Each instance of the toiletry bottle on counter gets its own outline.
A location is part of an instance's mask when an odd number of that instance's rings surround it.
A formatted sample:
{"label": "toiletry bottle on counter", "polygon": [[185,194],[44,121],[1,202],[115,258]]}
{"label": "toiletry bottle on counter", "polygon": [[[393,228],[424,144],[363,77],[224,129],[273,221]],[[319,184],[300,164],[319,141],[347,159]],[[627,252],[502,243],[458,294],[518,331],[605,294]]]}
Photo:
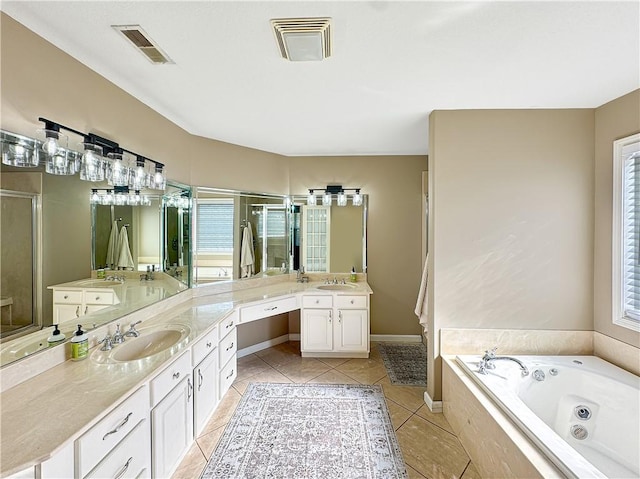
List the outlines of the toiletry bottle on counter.
{"label": "toiletry bottle on counter", "polygon": [[76,361],[84,359],[88,356],[88,336],[82,329],[81,325],[78,325],[78,329],[71,340],[71,360]]}
{"label": "toiletry bottle on counter", "polygon": [[104,279],[105,277],[105,272],[104,268],[100,267],[97,270],[97,278],[100,279]]}
{"label": "toiletry bottle on counter", "polygon": [[51,346],[60,342],[64,340],[65,339],[65,335],[58,329],[58,325],[54,323],[53,327],[55,328],[51,336],[50,335],[47,341],[48,341],[49,346]]}
{"label": "toiletry bottle on counter", "polygon": [[353,266],[350,275],[350,280],[351,282],[355,282],[357,281],[357,277],[355,269]]}

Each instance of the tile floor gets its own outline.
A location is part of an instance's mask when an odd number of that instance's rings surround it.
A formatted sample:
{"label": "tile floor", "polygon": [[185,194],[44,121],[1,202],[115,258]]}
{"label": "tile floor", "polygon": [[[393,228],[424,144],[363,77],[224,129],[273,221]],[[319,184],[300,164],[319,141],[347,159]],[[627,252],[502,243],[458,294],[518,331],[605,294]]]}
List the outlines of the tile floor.
{"label": "tile floor", "polygon": [[391,384],[375,343],[371,345],[370,359],[304,358],[300,356],[300,342],[291,341],[238,359],[238,376],[232,387],[223,398],[217,410],[174,474],[172,479],[191,479],[199,477],[216,446],[241,397],[250,382],[361,384],[382,384],[387,403],[410,479],[480,479],[479,475],[443,415],[431,413],[423,399],[424,387],[396,386]]}

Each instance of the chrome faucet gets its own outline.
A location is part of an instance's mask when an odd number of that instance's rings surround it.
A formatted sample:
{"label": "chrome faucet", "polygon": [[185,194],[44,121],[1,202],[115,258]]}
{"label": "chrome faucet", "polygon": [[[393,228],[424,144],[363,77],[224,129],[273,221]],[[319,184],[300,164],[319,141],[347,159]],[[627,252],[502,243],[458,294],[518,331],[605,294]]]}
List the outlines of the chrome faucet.
{"label": "chrome faucet", "polygon": [[120,275],[114,274],[116,275],[110,275],[105,277],[105,281],[115,281],[124,282],[125,280],[125,275]]}
{"label": "chrome faucet", "polygon": [[301,283],[306,283],[310,280],[308,276],[304,276],[305,270],[304,271],[304,266],[300,266],[297,272],[296,282]]}
{"label": "chrome faucet", "polygon": [[120,324],[116,324],[116,330],[114,334],[112,339],[112,343],[117,345],[122,343],[126,340],[120,329]]}
{"label": "chrome faucet", "polygon": [[135,329],[136,325],[141,323],[143,321],[139,320],[135,322],[130,324],[130,329],[125,333],[124,334],[125,337],[138,337],[141,333]]}
{"label": "chrome faucet", "polygon": [[491,369],[495,369],[494,361],[499,360],[507,360],[515,362],[519,365],[523,377],[528,375],[529,371],[525,364],[518,359],[513,357],[507,356],[496,356],[495,353],[498,347],[495,347],[490,350],[486,350],[484,355],[478,364],[478,373],[488,375],[487,370]]}
{"label": "chrome faucet", "polygon": [[106,337],[99,341],[98,340],[98,344],[104,343],[102,347],[99,349],[102,351],[108,351],[112,349],[113,349],[112,342],[112,337],[108,334],[107,333]]}

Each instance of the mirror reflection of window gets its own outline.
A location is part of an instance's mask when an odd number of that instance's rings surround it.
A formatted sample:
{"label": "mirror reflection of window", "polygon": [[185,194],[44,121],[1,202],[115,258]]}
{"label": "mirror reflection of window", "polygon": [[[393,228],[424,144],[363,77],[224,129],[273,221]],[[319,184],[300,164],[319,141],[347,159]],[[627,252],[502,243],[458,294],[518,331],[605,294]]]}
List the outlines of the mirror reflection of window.
{"label": "mirror reflection of window", "polygon": [[302,264],[307,272],[330,272],[330,241],[331,217],[331,206],[302,206],[302,237],[303,241],[302,254]]}
{"label": "mirror reflection of window", "polygon": [[273,271],[278,272],[286,272],[288,258],[287,213],[285,207],[281,205],[263,205],[252,205],[252,215],[257,216],[256,247],[256,259],[261,266],[261,271],[268,274]]}
{"label": "mirror reflection of window", "polygon": [[234,224],[234,198],[203,198],[198,200],[196,208],[196,245],[195,262],[196,282],[201,283],[233,279]]}

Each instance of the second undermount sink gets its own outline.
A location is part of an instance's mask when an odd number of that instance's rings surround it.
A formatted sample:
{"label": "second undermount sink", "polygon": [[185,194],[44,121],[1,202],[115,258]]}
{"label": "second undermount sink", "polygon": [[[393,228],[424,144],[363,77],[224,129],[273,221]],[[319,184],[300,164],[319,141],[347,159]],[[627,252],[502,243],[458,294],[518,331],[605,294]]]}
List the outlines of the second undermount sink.
{"label": "second undermount sink", "polygon": [[139,330],[140,336],[136,338],[127,338],[124,343],[113,346],[113,349],[107,352],[100,351],[98,347],[96,359],[99,362],[126,362],[135,361],[148,358],[177,346],[190,334],[191,330],[189,326],[178,324],[167,324],[165,325],[147,328],[143,328]]}
{"label": "second undermount sink", "polygon": [[355,285],[349,284],[323,284],[325,285],[321,285],[317,286],[317,289],[323,290],[334,291],[347,291],[351,290],[355,288]]}
{"label": "second undermount sink", "polygon": [[100,279],[93,280],[77,281],[76,286],[87,288],[104,288],[118,286],[123,284],[123,282],[119,281],[104,280]]}

